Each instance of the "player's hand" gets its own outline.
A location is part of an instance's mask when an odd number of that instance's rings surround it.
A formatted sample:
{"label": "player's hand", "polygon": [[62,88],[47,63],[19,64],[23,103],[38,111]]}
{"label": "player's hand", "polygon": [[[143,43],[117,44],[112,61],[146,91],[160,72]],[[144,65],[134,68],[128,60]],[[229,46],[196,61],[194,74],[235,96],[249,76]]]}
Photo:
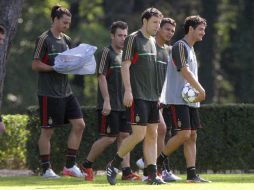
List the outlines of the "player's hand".
{"label": "player's hand", "polygon": [[205,100],[206,96],[205,90],[203,90],[199,92],[198,95],[194,101],[195,102],[201,102]]}
{"label": "player's hand", "polygon": [[109,115],[111,111],[111,108],[110,101],[111,100],[107,99],[105,101],[104,99],[102,114],[105,115]]}
{"label": "player's hand", "polygon": [[126,91],[125,90],[123,102],[126,107],[131,107],[132,106],[133,98],[132,92]]}

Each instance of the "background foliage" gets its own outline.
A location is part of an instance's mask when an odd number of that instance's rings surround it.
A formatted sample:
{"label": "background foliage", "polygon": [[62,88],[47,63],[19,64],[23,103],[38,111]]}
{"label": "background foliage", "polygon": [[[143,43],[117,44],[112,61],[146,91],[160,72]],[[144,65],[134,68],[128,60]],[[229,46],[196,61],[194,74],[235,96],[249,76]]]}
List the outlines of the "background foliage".
{"label": "background foliage", "polygon": [[[253,124],[254,126],[254,105],[246,104],[241,104],[237,105],[205,105],[201,107],[200,112],[202,124],[204,128],[198,131],[197,156],[197,169],[205,171],[209,169],[215,172],[227,170],[233,170],[240,169],[247,172],[254,167],[253,161],[254,159],[254,141],[253,137],[254,131]],[[0,150],[0,168],[19,168],[28,167],[38,174],[40,169],[38,147],[38,140],[40,131],[37,105],[29,108],[28,115],[5,115],[3,118],[8,130],[0,138],[1,149]],[[83,107],[82,109],[86,122],[86,126],[79,151],[77,163],[81,163],[89,152],[92,144],[97,138],[97,120],[95,112],[95,107]],[[66,127],[56,128],[52,141],[52,165],[55,170],[60,172],[65,164],[65,157],[67,145],[67,138],[71,127],[67,125]],[[113,155],[116,151],[116,146],[111,146],[95,161],[94,170],[100,169],[104,170],[107,162],[111,160]],[[170,164],[171,168],[185,172],[185,162],[182,149],[180,147],[170,158]],[[142,156],[142,142],[131,152],[131,166],[135,169],[135,161]]]}
{"label": "background foliage", "polygon": [[[254,168],[253,160],[254,158],[254,149],[253,151],[254,141],[253,136],[254,130],[253,126],[254,122],[252,118],[254,117],[254,105],[243,105],[208,105],[204,106],[200,109],[200,113],[204,128],[198,131],[197,156],[197,168],[202,171],[212,170],[216,172],[227,170],[234,170],[238,169],[246,171]],[[37,143],[39,135],[38,118],[37,113],[35,108],[31,109],[30,108],[28,129],[30,132],[27,143],[27,163],[29,168],[36,172],[40,171],[39,170],[38,148]],[[97,138],[97,132],[96,127],[97,120],[95,112],[95,107],[87,107],[82,109],[86,120],[86,126],[79,152],[77,163],[82,163],[89,152],[92,144]],[[53,168],[58,172],[60,172],[65,164],[66,144],[67,138],[70,128],[68,127],[61,128],[56,128],[52,142],[51,156]],[[185,172],[186,170],[186,166],[183,154],[183,150],[181,148],[169,157],[171,168]],[[95,161],[94,169],[104,170],[106,165],[112,158],[116,150],[116,146],[111,146]],[[139,143],[131,153],[131,165],[134,170],[136,166],[135,161],[142,156],[142,143]]]}
{"label": "background foliage", "polygon": [[9,169],[16,168],[21,168],[26,167],[26,151],[27,153],[26,145],[28,138],[28,134],[30,133],[26,128],[28,120],[28,116],[24,115],[6,115],[2,118],[6,126],[6,130],[4,134],[0,135],[0,146],[1,144],[0,153],[0,168],[11,168]]}
{"label": "background foliage", "polygon": [[[254,44],[253,31],[254,33],[253,16],[254,1],[248,0],[195,0],[191,1],[185,0],[129,0],[127,4],[125,0],[96,0],[92,1],[86,0],[26,0],[24,2],[22,16],[19,20],[19,24],[17,33],[11,48],[7,66],[7,76],[4,91],[4,98],[2,111],[5,113],[25,113],[26,107],[37,104],[36,92],[37,86],[37,74],[31,71],[31,64],[35,38],[50,27],[50,9],[54,4],[59,3],[69,8],[73,14],[72,25],[68,33],[77,43],[89,43],[97,46],[101,48],[109,43],[109,38],[108,29],[112,21],[120,19],[126,21],[129,25],[129,34],[140,27],[140,15],[142,11],[148,7],[153,6],[158,8],[163,12],[164,16],[174,18],[177,22],[177,28],[175,36],[171,44],[183,36],[182,24],[185,17],[194,14],[199,14],[207,19],[208,25],[203,43],[199,43],[195,46],[200,64],[200,80],[207,92],[207,98],[206,103],[223,103],[236,102],[253,103],[253,98],[254,88],[252,83],[253,77],[254,58],[252,54]],[[95,105],[96,101],[97,83],[95,75],[91,76],[70,76],[72,83],[72,87],[82,105]]]}

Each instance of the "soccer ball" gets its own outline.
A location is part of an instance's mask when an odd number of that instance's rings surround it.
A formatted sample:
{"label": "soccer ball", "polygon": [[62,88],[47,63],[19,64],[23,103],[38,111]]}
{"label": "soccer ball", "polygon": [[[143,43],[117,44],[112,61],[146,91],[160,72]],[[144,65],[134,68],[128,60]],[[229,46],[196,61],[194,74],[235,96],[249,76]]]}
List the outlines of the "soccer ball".
{"label": "soccer ball", "polygon": [[198,96],[198,92],[188,83],[186,83],[183,88],[182,93],[182,98],[183,98],[185,102],[189,103],[193,103],[193,102],[196,98]]}

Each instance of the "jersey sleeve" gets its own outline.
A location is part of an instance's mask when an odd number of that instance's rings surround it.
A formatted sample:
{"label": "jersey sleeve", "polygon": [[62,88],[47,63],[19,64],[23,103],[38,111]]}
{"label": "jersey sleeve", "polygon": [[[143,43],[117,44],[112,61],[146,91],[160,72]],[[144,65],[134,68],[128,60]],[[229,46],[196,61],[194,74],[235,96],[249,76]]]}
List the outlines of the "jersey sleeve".
{"label": "jersey sleeve", "polygon": [[181,42],[177,43],[177,44],[173,46],[172,50],[172,54],[173,62],[175,65],[177,69],[177,71],[179,71],[184,67],[188,66],[187,62],[188,58],[188,52],[183,42]]}
{"label": "jersey sleeve", "polygon": [[135,52],[135,44],[134,46],[135,36],[133,35],[128,36],[125,40],[124,43],[123,53],[122,60],[123,61],[131,60],[130,61],[133,59]]}
{"label": "jersey sleeve", "polygon": [[36,41],[35,46],[33,57],[33,59],[42,61],[45,56],[47,55],[47,51],[46,38],[45,36],[42,36],[38,37]]}
{"label": "jersey sleeve", "polygon": [[105,47],[99,54],[98,59],[98,63],[97,72],[98,76],[100,74],[106,75],[108,71],[110,64],[109,57],[110,59],[109,54],[110,56],[109,51],[110,51],[109,48]]}

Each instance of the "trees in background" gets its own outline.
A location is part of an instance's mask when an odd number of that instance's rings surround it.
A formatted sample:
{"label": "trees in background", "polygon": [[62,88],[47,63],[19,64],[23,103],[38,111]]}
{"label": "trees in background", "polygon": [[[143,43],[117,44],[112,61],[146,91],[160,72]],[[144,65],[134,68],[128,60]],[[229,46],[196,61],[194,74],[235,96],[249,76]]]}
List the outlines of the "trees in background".
{"label": "trees in background", "polygon": [[[252,50],[254,45],[252,36],[254,28],[253,22],[254,14],[252,10],[254,7],[254,3],[250,0],[227,0],[223,1],[215,0],[195,0],[191,1],[185,0],[174,0],[170,1],[162,0],[131,0],[127,1],[121,0],[117,1],[111,0],[96,0],[92,1],[86,0],[62,0],[61,3],[69,8],[73,15],[71,28],[68,34],[78,43],[87,43],[95,45],[99,48],[103,47],[109,43],[109,37],[108,28],[113,21],[120,20],[126,21],[129,25],[129,34],[139,28],[141,23],[140,16],[143,10],[152,6],[159,8],[165,16],[174,18],[177,23],[177,30],[172,42],[173,43],[184,35],[182,25],[185,17],[194,14],[199,14],[207,19],[208,25],[204,42],[199,44],[195,47],[200,65],[200,76],[201,82],[207,90],[207,103],[249,102],[253,102],[252,97],[254,86],[252,85],[253,75],[253,61]],[[35,0],[24,0],[22,17],[19,20],[18,30],[13,43],[8,61],[3,103],[4,111],[9,113],[16,112],[24,112],[27,106],[37,104],[36,87],[36,73],[32,72],[31,65],[34,43],[37,36],[50,27],[50,8],[55,4],[59,2],[58,0],[47,0],[43,1]],[[70,76],[73,86],[74,93],[78,94],[81,104],[86,105],[94,105],[96,102],[97,80],[95,75],[82,77]],[[13,1],[5,1],[8,3]]]}
{"label": "trees in background", "polygon": [[5,41],[4,45],[0,47],[0,108],[1,110],[3,94],[4,81],[6,73],[6,65],[7,55],[8,55],[11,44],[16,32],[18,20],[20,16],[22,8],[23,0],[11,0],[7,1],[3,0],[0,0],[0,8],[1,6],[0,13],[0,24],[4,26],[6,30],[5,37]]}

